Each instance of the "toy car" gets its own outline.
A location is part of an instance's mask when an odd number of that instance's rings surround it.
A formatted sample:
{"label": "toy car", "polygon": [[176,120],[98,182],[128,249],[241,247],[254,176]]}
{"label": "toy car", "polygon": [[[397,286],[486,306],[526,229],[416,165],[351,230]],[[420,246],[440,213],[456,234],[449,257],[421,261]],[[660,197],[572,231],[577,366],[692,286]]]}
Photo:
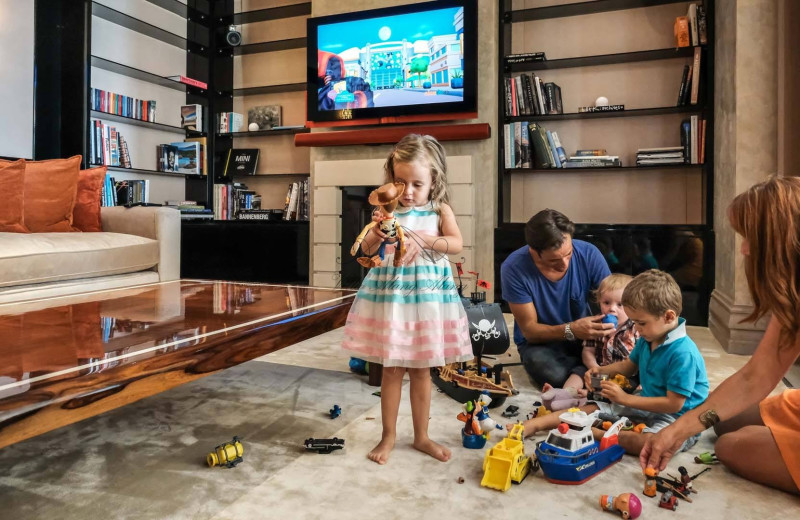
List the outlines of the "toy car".
{"label": "toy car", "polygon": [[666,490],[661,497],[659,503],[660,508],[670,509],[674,511],[678,508],[678,499],[670,490]]}
{"label": "toy car", "polygon": [[342,449],[345,443],[344,439],[334,438],[332,439],[320,439],[310,438],[305,440],[304,445],[307,450],[316,451],[319,453],[328,454],[335,450]]}
{"label": "toy car", "polygon": [[514,417],[518,415],[519,413],[519,407],[515,405],[509,405],[502,414],[503,417]]}

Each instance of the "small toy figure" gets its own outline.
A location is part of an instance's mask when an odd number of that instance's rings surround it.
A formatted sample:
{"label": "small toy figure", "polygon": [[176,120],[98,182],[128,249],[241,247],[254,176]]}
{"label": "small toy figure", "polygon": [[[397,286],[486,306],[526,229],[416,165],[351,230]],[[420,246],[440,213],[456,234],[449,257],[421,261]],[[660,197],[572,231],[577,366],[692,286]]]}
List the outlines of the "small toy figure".
{"label": "small toy figure", "polygon": [[694,458],[695,463],[702,464],[712,465],[713,464],[718,464],[719,462],[715,454],[716,453],[704,452]]}
{"label": "small toy figure", "polygon": [[674,511],[678,508],[678,498],[673,495],[672,491],[668,490],[662,494],[659,503],[660,508],[670,509]]}
{"label": "small toy figure", "polygon": [[656,497],[657,491],[656,478],[655,480],[656,473],[655,469],[651,467],[647,467],[645,470],[645,483],[643,493],[645,496],[652,497]]}
{"label": "small toy figure", "polygon": [[479,449],[483,448],[490,435],[491,429],[503,429],[489,416],[488,407],[492,400],[487,391],[483,391],[477,400],[464,403],[462,412],[456,417],[461,421],[466,423],[462,431],[462,443],[464,447],[471,449]]}
{"label": "small toy figure", "polygon": [[627,377],[621,374],[617,374],[612,379],[605,374],[600,374],[598,375],[592,375],[591,382],[592,387],[588,394],[589,400],[608,402],[608,400],[601,395],[601,383],[606,380],[617,384],[624,390],[630,394],[634,389]]}
{"label": "small toy figure", "polygon": [[305,440],[304,445],[306,450],[312,451],[316,451],[321,454],[328,454],[335,450],[343,449],[345,443],[344,439],[339,439],[335,437],[332,439],[322,439],[310,438]]}
{"label": "small toy figure", "polygon": [[399,267],[406,250],[405,243],[405,237],[402,229],[397,223],[394,213],[400,198],[405,190],[405,183],[395,182],[397,183],[388,183],[372,191],[368,198],[369,203],[379,207],[380,216],[374,216],[373,221],[366,225],[358,236],[350,251],[352,257],[356,255],[361,244],[369,231],[377,225],[381,232],[388,238],[379,245],[378,253],[369,258],[365,257],[356,258],[359,264],[367,268],[378,267],[383,259],[386,243],[397,243],[394,258],[394,267]]}
{"label": "small toy figure", "polygon": [[554,388],[548,384],[545,384],[541,396],[542,402],[545,408],[553,412],[582,406],[586,403],[587,398],[579,395],[577,389],[573,388]]}
{"label": "small toy figure", "polygon": [[216,446],[213,451],[207,455],[207,464],[211,467],[219,465],[223,465],[227,468],[232,468],[243,461],[243,446],[238,437],[234,436],[231,442],[226,443]]}
{"label": "small toy figure", "polygon": [[683,466],[679,466],[678,470],[680,474],[680,480],[683,485],[684,489],[689,493],[693,492],[692,485],[692,477],[688,474],[688,470]]}
{"label": "small toy figure", "polygon": [[334,404],[332,409],[329,410],[330,418],[333,419],[338,418],[341,413],[341,409],[338,404]]}
{"label": "small toy figure", "polygon": [[624,493],[615,497],[611,495],[602,495],[600,498],[600,506],[604,511],[619,512],[624,519],[634,519],[640,516],[642,510],[642,506],[640,501],[636,495],[632,493]]}

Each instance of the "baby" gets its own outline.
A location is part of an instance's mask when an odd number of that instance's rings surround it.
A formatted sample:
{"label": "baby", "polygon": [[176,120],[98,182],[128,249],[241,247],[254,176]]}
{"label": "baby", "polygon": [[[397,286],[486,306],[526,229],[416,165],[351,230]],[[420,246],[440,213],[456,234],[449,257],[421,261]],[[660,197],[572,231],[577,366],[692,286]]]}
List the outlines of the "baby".
{"label": "baby", "polygon": [[[615,362],[627,359],[639,336],[635,330],[632,321],[628,318],[622,305],[622,295],[625,288],[632,279],[630,275],[614,273],[602,280],[594,294],[605,320],[616,321],[616,328],[612,333],[600,340],[584,340],[582,355],[582,361],[588,370],[600,366],[605,366]],[[546,382],[542,389],[542,402],[547,410],[556,411],[581,406],[586,402],[587,390],[579,390],[572,388],[554,388]]]}

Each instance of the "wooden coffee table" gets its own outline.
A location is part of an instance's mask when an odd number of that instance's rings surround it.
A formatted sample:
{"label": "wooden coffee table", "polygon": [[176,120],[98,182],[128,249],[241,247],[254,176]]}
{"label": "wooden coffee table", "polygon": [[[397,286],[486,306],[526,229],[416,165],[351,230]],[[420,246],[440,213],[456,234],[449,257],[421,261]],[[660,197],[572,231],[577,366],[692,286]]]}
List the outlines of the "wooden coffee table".
{"label": "wooden coffee table", "polygon": [[355,294],[352,290],[261,284],[207,281],[181,280],[154,284],[11,304],[0,305],[0,448],[234,366],[342,326]]}

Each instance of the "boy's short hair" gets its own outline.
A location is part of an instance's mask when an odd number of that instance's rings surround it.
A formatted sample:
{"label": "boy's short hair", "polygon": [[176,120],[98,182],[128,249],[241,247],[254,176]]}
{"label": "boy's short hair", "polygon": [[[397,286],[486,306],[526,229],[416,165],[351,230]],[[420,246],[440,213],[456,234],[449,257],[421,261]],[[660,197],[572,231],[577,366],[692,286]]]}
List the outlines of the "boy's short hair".
{"label": "boy's short hair", "polygon": [[634,308],[655,316],[661,316],[669,310],[673,310],[678,316],[682,312],[682,296],[679,286],[671,275],[658,269],[650,269],[638,275],[625,287],[622,298],[623,306]]}
{"label": "boy's short hair", "polygon": [[599,301],[602,294],[607,292],[619,290],[624,290],[627,285],[633,280],[633,277],[629,275],[621,273],[612,273],[601,281],[597,288],[592,293],[596,301]]}

